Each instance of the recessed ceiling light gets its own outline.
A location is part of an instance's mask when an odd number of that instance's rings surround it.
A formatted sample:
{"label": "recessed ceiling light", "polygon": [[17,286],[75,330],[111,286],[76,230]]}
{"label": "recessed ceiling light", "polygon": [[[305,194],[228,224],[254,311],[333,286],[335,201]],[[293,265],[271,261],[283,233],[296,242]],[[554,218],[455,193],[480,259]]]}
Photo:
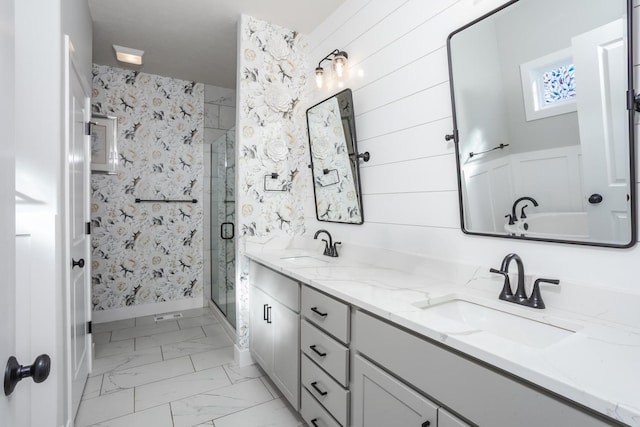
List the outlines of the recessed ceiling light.
{"label": "recessed ceiling light", "polygon": [[116,52],[116,56],[117,60],[123,62],[135,65],[142,65],[142,57],[145,51],[130,48],[117,45],[113,45],[114,51]]}

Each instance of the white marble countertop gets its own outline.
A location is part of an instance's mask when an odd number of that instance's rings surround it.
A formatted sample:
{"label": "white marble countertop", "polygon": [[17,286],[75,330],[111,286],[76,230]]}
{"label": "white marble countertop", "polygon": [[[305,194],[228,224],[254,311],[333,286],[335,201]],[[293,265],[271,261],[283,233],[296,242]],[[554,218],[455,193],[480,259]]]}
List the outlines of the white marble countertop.
{"label": "white marble countertop", "polygon": [[[497,296],[502,287],[503,279],[488,272],[489,266],[469,266],[407,254],[402,254],[345,245],[339,258],[323,257],[321,247],[314,243],[287,242],[273,239],[267,242],[247,242],[240,254],[360,308],[513,374],[626,424],[640,427],[640,299],[638,295],[616,294],[600,289],[561,283],[559,287],[546,286],[540,291],[548,307],[542,311],[498,300]],[[555,326],[550,333],[560,331],[567,335],[558,341],[524,344],[511,337],[474,328],[426,309],[453,299],[459,299]]]}

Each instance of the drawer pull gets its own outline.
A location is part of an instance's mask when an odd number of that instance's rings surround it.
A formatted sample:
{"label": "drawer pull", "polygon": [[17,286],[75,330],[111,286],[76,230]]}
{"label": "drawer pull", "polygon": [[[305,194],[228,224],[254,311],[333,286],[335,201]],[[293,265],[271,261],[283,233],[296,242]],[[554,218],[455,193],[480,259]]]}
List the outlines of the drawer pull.
{"label": "drawer pull", "polygon": [[315,427],[319,427],[317,423],[318,418],[315,418],[311,420],[311,424]]}
{"label": "drawer pull", "polygon": [[267,321],[267,310],[268,304],[264,304],[263,307],[263,320]]}
{"label": "drawer pull", "polygon": [[311,383],[311,386],[322,396],[324,396],[328,394],[328,392],[327,391],[323,391],[317,387],[317,381],[315,381]]}
{"label": "drawer pull", "polygon": [[422,423],[421,427],[429,427],[431,425],[430,421],[424,421],[426,422]]}
{"label": "drawer pull", "polygon": [[269,306],[267,308],[267,316],[266,320],[268,324],[270,324],[272,323],[271,316],[271,310],[272,308],[273,307]]}
{"label": "drawer pull", "polygon": [[317,347],[315,344],[310,346],[310,349],[315,352],[318,356],[323,357],[324,357],[328,354],[324,352],[320,352],[316,347]]}
{"label": "drawer pull", "polygon": [[319,311],[317,307],[311,307],[311,311],[312,311],[318,315],[322,317],[326,317],[328,313],[323,313]]}

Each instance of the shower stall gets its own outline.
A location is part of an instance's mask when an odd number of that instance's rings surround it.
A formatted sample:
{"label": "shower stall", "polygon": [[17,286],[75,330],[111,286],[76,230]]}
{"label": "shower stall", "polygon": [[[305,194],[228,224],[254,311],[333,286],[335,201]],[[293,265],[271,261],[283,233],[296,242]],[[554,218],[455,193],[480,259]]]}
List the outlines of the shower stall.
{"label": "shower stall", "polygon": [[236,325],[236,297],[235,274],[235,145],[235,128],[231,128],[212,145],[211,154],[211,229],[211,298],[233,327]]}

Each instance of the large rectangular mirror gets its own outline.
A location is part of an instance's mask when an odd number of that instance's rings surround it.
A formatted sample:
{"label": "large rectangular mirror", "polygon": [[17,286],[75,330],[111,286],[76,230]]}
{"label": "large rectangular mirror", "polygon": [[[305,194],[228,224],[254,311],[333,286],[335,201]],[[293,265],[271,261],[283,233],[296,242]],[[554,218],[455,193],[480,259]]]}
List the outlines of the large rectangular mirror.
{"label": "large rectangular mirror", "polygon": [[630,247],[636,242],[634,147],[634,103],[631,34],[632,0],[520,0],[511,2],[452,33],[447,41],[454,120],[453,138],[456,145],[462,229],[471,234],[616,247]]}
{"label": "large rectangular mirror", "polygon": [[357,147],[355,129],[352,94],[350,89],[346,89],[309,108],[307,112],[307,120],[311,159],[311,164],[316,205],[316,216],[319,221],[348,223],[353,224],[362,224],[364,220],[362,210]]}

